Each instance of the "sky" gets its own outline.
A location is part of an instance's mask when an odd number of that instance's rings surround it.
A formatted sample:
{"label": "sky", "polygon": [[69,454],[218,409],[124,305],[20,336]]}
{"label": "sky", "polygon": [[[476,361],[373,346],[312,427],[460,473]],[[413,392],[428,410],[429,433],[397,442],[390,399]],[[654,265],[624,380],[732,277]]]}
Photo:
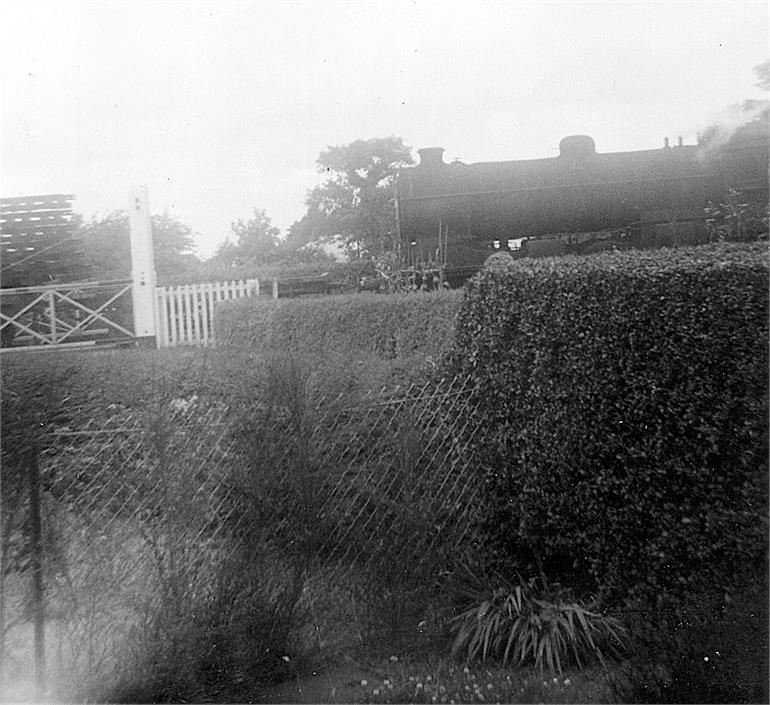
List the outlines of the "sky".
{"label": "sky", "polygon": [[694,144],[698,133],[713,122],[732,119],[727,107],[751,98],[763,98],[753,68],[769,59],[770,4],[763,2],[585,2],[381,1],[269,1],[117,0],[98,2],[7,0],[0,5],[0,196],[75,193],[75,210],[89,220],[126,207],[131,187],[146,184],[153,213],[168,213],[195,230],[198,256],[209,257],[230,233],[230,223],[261,208],[284,233],[304,212],[305,193],[322,180],[315,161],[326,147],[374,137],[399,136],[413,149],[441,145],[446,162],[458,158],[465,162],[557,157],[559,139],[571,134],[591,134],[600,152],[661,148],[665,136]]}

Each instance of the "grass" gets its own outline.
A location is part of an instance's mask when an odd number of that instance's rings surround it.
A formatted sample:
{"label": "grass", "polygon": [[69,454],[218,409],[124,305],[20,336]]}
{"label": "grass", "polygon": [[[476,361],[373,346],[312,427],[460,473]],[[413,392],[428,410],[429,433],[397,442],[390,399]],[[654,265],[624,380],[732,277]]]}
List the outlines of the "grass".
{"label": "grass", "polygon": [[599,668],[569,671],[558,677],[543,677],[535,667],[514,668],[489,665],[481,666],[467,666],[451,658],[437,654],[396,654],[378,658],[364,657],[355,662],[307,677],[288,681],[281,687],[255,694],[257,702],[286,702],[433,703],[608,703],[616,701],[609,671]]}

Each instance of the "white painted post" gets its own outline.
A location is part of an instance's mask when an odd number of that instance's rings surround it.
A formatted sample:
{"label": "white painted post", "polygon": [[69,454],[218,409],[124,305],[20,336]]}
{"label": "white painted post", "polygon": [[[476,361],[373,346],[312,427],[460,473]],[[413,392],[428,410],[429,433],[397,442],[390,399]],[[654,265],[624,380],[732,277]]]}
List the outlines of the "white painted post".
{"label": "white painted post", "polygon": [[137,338],[147,340],[152,339],[156,347],[155,292],[156,284],[151,223],[148,201],[147,190],[144,185],[131,189],[129,207],[129,220],[131,240],[132,272],[133,285],[132,289],[134,321],[134,333]]}
{"label": "white painted post", "polygon": [[198,284],[193,284],[191,288],[192,292],[192,310],[194,334],[194,345],[202,345],[201,335],[200,316],[200,294]]}
{"label": "white painted post", "polygon": [[207,286],[208,307],[209,315],[209,320],[210,338],[213,342],[214,328],[213,320],[214,314],[214,287],[212,283]]}
{"label": "white painted post", "polygon": [[170,287],[169,289],[170,315],[169,313],[171,335],[171,339],[170,343],[171,347],[176,347],[178,338],[178,321],[181,316],[178,313],[178,302],[177,289],[174,287]]}

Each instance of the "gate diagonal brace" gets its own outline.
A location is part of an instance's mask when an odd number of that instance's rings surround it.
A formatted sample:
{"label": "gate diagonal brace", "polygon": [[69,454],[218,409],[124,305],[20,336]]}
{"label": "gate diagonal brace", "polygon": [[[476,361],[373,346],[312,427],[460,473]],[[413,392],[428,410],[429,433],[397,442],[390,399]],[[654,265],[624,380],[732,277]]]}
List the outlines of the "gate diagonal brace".
{"label": "gate diagonal brace", "polygon": [[28,327],[24,324],[8,317],[4,314],[0,314],[1,317],[7,320],[7,323],[11,323],[16,327],[25,332],[38,339],[44,343],[51,344],[52,342],[51,338]]}
{"label": "gate diagonal brace", "polygon": [[45,300],[48,296],[48,292],[42,293],[30,303],[11,316],[4,314],[0,311],[0,319],[6,321],[0,326],[0,330],[11,324],[22,327],[24,325],[14,320],[28,311],[41,301]]}
{"label": "gate diagonal brace", "polygon": [[47,300],[48,293],[46,292],[37,297],[29,304],[11,316],[4,314],[0,311],[0,320],[4,321],[0,326],[0,331],[8,325],[12,325],[31,335],[44,343],[50,344],[53,342],[51,338],[30,328],[16,319],[26,313],[41,301]]}
{"label": "gate diagonal brace", "polygon": [[101,315],[102,311],[126,292],[131,290],[131,286],[127,286],[114,295],[96,309],[90,309],[79,302],[60,292],[55,292],[56,297],[63,301],[67,302],[86,312],[87,316],[59,339],[60,343],[73,333],[89,324],[93,321],[100,320],[130,337],[134,337],[134,333],[124,328],[118,324]]}

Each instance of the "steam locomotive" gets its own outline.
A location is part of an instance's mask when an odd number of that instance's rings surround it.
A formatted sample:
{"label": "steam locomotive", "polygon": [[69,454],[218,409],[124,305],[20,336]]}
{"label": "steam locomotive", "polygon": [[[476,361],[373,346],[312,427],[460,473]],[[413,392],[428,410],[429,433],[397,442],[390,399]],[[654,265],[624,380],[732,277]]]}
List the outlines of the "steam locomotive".
{"label": "steam locomotive", "polygon": [[594,252],[603,249],[704,243],[714,236],[714,213],[732,198],[752,212],[767,215],[768,191],[768,116],[745,125],[722,143],[700,141],[695,145],[670,145],[668,138],[661,149],[599,154],[593,139],[585,134],[562,138],[557,158],[477,163],[443,162],[443,147],[419,148],[419,165],[401,169],[396,180],[396,220],[404,264],[411,267],[438,266],[460,278],[477,270],[492,253],[505,251],[514,257]]}

